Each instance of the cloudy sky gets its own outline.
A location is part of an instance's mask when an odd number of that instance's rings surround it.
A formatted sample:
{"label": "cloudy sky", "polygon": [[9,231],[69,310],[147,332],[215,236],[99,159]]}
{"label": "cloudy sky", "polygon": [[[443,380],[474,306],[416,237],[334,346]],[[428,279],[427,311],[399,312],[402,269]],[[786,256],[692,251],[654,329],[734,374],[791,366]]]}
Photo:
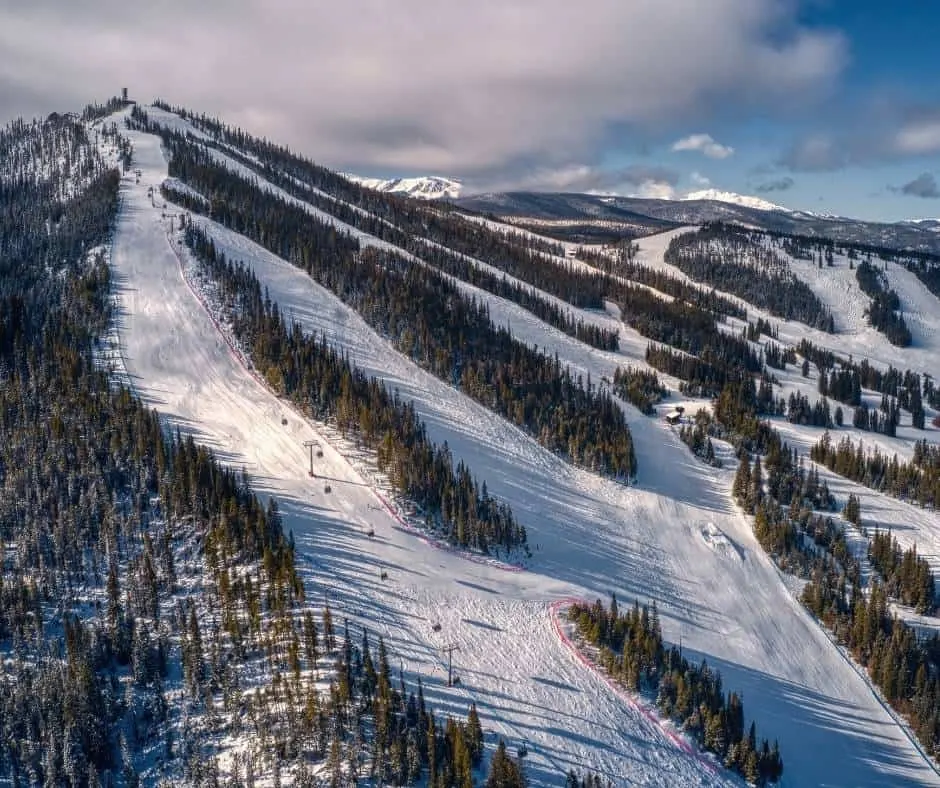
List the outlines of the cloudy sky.
{"label": "cloudy sky", "polygon": [[452,0],[156,0],[0,0],[0,122],[76,108],[114,94],[125,84],[140,101],[160,97],[285,143],[329,166],[375,176],[438,174],[458,177],[471,187],[601,191],[667,197],[709,187],[757,195],[790,207],[880,219],[940,216],[940,59],[933,38],[940,25],[940,3],[904,2],[904,15],[871,0]]}

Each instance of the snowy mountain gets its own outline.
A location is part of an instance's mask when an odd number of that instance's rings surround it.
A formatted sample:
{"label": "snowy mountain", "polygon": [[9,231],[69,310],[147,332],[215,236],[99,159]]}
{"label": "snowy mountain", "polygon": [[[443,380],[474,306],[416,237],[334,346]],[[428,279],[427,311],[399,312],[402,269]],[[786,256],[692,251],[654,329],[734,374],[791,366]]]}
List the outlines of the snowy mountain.
{"label": "snowy mountain", "polygon": [[919,219],[912,219],[904,220],[901,224],[911,225],[920,229],[927,230],[934,232],[940,233],[940,218],[923,218]]}
{"label": "snowy mountain", "polygon": [[462,184],[453,179],[437,176],[383,179],[365,177],[352,174],[344,173],[346,178],[367,188],[389,193],[398,194],[410,197],[429,200],[440,199],[457,199],[460,195]]}
{"label": "snowy mountain", "polygon": [[735,222],[772,231],[833,239],[841,243],[862,244],[940,254],[940,221],[922,220],[891,223],[872,222],[802,210],[791,210],[757,198],[710,190],[690,193],[684,199],[672,200],[593,195],[580,193],[504,192],[465,196],[456,201],[459,206],[471,211],[511,218],[516,221],[551,223],[559,228],[570,225],[593,226],[595,240],[614,240],[622,234],[636,235],[661,230],[669,226],[690,225],[713,221]]}
{"label": "snowy mountain", "polygon": [[[59,365],[71,374],[82,351],[102,393],[91,402],[54,385],[5,387],[2,398],[44,397],[29,408],[8,408],[17,432],[0,423],[0,468],[27,491],[20,434],[31,428],[50,457],[78,435],[89,445],[75,473],[93,481],[93,462],[112,461],[108,529],[65,540],[71,521],[96,527],[92,504],[61,486],[62,525],[14,499],[5,536],[10,551],[0,597],[0,658],[22,649],[28,660],[0,659],[1,711],[14,720],[19,692],[46,688],[78,654],[82,675],[101,678],[105,703],[97,765],[154,784],[248,783],[308,785],[376,773],[371,782],[425,785],[463,769],[461,784],[482,785],[504,744],[533,788],[570,786],[569,771],[601,775],[605,784],[718,788],[767,783],[757,737],[778,742],[786,768],[783,785],[940,786],[932,745],[919,746],[938,693],[914,697],[914,676],[940,676],[940,662],[913,639],[881,636],[902,621],[940,632],[940,616],[887,600],[879,611],[866,527],[883,527],[940,569],[940,514],[808,461],[832,407],[855,358],[910,371],[923,421],[917,429],[909,392],[891,434],[836,416],[832,431],[907,462],[922,438],[936,444],[940,395],[926,382],[940,352],[939,284],[898,258],[880,268],[878,281],[896,297],[914,340],[900,348],[870,322],[873,298],[858,282],[859,254],[806,237],[842,233],[890,240],[940,237],[921,222],[878,225],[795,212],[753,197],[710,190],[677,201],[522,192],[459,199],[457,211],[383,195],[458,199],[461,183],[445,178],[371,179],[338,174],[188,113],[116,102],[50,146],[36,128],[11,150],[84,149],[93,174],[110,173],[108,193],[90,193],[73,226],[100,217],[100,270],[90,274],[79,244],[69,277],[37,265],[26,283],[50,298],[49,319],[97,308],[93,322],[44,337],[0,296],[0,368],[12,366],[14,334],[42,349],[76,336],[82,344]],[[800,461],[759,464],[706,424],[718,396],[766,373],[789,412],[765,418]],[[0,784],[17,758],[56,785],[56,770],[83,770],[82,730],[14,726],[0,741]],[[611,648],[634,651],[616,672],[599,671],[588,633],[626,629],[570,621],[564,610],[596,600],[638,634]],[[817,605],[844,622],[849,603],[866,626],[836,629],[877,644],[882,663],[923,668],[879,672],[883,698],[852,644],[840,649]],[[130,431],[137,398],[181,438],[168,447],[156,419]],[[230,485],[187,440],[211,445],[237,476]],[[680,703],[668,695],[705,662],[712,674]],[[76,704],[71,694],[36,691],[35,714]],[[48,596],[44,637],[34,637],[32,583]],[[870,374],[860,402],[875,413],[888,382]],[[786,237],[725,227],[687,228],[714,219],[793,234]],[[604,233],[637,240],[626,250],[579,240]],[[111,398],[99,369],[110,368],[131,393]],[[777,489],[799,492],[800,520],[776,500]],[[45,191],[23,189],[21,216],[32,216]],[[899,697],[921,717],[906,727],[889,704]],[[755,512],[772,512],[782,535],[760,533]],[[107,324],[108,294],[119,318],[94,345],[86,339]],[[95,424],[112,401],[122,409],[103,432]],[[45,672],[29,677],[30,659],[48,652]],[[63,609],[87,622],[88,637],[68,619],[62,634]],[[13,552],[36,581],[10,571]],[[75,422],[34,417],[64,410]],[[417,747],[430,729],[442,745]],[[839,514],[855,497],[861,517]],[[260,503],[238,492],[250,479]]]}
{"label": "snowy mountain", "polygon": [[680,198],[685,201],[714,201],[723,202],[763,211],[775,211],[791,213],[790,209],[754,196],[741,195],[736,193],[711,188],[707,189],[691,192]]}

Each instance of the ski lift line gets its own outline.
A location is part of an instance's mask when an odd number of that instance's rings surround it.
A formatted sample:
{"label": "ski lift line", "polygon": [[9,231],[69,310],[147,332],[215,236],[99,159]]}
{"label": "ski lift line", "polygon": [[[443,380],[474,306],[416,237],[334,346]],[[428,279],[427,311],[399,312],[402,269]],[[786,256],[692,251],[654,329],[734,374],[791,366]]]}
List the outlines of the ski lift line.
{"label": "ski lift line", "polygon": [[314,440],[305,440],[303,443],[304,447],[309,449],[310,460],[309,461],[309,476],[316,479],[316,474],[314,470],[314,448],[318,449],[318,456],[322,456],[322,450],[320,450],[321,442]]}
{"label": "ski lift line", "polygon": [[[504,719],[496,718],[493,732],[508,742],[515,741],[522,743],[528,748],[530,742],[527,735],[521,732],[517,724],[508,722]],[[447,686],[459,692],[466,698],[476,705],[478,709],[484,704],[479,703],[473,690],[469,689],[467,685],[459,681]],[[547,749],[537,750],[539,755],[549,762],[558,774],[565,774],[567,770]],[[453,650],[459,650],[459,646],[455,644],[450,645],[436,651],[437,657],[436,661],[443,671],[444,667],[443,652],[448,651],[448,658]]]}
{"label": "ski lift line", "polygon": [[[525,567],[456,550],[447,543],[428,536],[402,518],[378,490],[370,486],[371,491],[390,515],[406,532],[415,536],[426,545],[455,554],[469,561],[511,572],[521,572],[526,571]],[[271,391],[270,387],[252,367],[224,330],[206,300],[193,285],[186,273],[181,254],[173,245],[169,232],[166,232],[166,240],[177,261],[181,277],[192,295],[202,307],[210,321],[227,346],[232,357],[264,390]],[[349,467],[355,470],[348,458],[344,458]],[[308,423],[306,417],[301,416],[304,423]]]}

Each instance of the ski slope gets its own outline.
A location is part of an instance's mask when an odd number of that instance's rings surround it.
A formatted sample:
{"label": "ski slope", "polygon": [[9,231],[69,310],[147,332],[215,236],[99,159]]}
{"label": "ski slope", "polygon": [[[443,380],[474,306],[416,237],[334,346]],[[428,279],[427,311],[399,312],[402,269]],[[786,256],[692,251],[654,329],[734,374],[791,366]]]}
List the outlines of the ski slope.
{"label": "ski slope", "polygon": [[[527,771],[532,785],[562,785],[567,768],[590,768],[618,785],[738,785],[730,775],[712,773],[572,655],[553,631],[550,603],[567,596],[656,600],[667,638],[721,669],[726,687],[743,691],[748,718],[759,720],[759,735],[780,739],[787,785],[940,785],[939,779],[852,666],[798,604],[728,498],[731,471],[710,469],[691,457],[672,432],[654,420],[631,418],[641,468],[639,489],[631,489],[575,469],[545,451],[524,434],[399,356],[353,312],[294,267],[230,232],[200,219],[227,253],[249,264],[285,312],[347,353],[352,362],[413,401],[433,440],[447,441],[456,459],[464,459],[526,526],[534,555],[529,572],[509,573],[430,546],[401,529],[380,501],[350,447],[302,419],[255,380],[231,351],[182,275],[180,260],[167,238],[167,222],[146,196],[147,186],[159,187],[167,172],[158,137],[130,132],[142,182],[122,181],[122,205],[112,252],[125,368],[142,397],[183,429],[216,448],[222,460],[247,468],[260,492],[278,496],[286,526],[294,532],[312,600],[324,599],[384,637],[410,679],[424,674],[426,694],[435,707],[463,715],[471,698],[477,702],[485,729],[506,737],[512,747],[528,741]],[[513,322],[513,332],[598,377],[614,362],[534,320]],[[325,448],[315,483],[307,475],[305,440],[319,440]],[[441,645],[460,644],[453,661],[462,684],[448,689]]]}
{"label": "ski slope", "polygon": [[[752,318],[760,316],[780,329],[779,346],[796,345],[803,336],[843,357],[866,358],[885,369],[890,364],[902,370],[909,368],[930,372],[940,353],[937,330],[940,320],[940,303],[910,271],[896,264],[889,264],[886,271],[890,287],[898,292],[904,316],[914,336],[914,347],[901,349],[891,345],[882,334],[869,326],[863,312],[871,300],[860,288],[846,255],[834,255],[833,266],[818,267],[816,263],[799,260],[777,249],[797,276],[807,283],[836,316],[837,331],[835,335],[812,329],[798,322],[782,320],[755,308],[730,293],[723,295],[746,307]],[[903,548],[914,546],[940,573],[940,514],[897,500],[820,468],[838,502],[842,503],[853,493],[861,500],[863,523],[870,529],[891,529]],[[831,430],[833,443],[847,435],[871,449],[909,461],[915,440],[937,441],[938,430],[930,423],[934,413],[928,406],[925,430],[912,429],[909,412],[904,413],[895,438],[852,428],[852,407],[843,406],[845,426]],[[663,258],[669,243],[675,236],[696,229],[689,226],[639,239],[636,261],[692,284],[698,284]],[[797,392],[814,403],[822,397],[818,391],[818,371],[813,364],[808,377],[802,378],[799,367],[790,365],[786,370],[773,370],[780,383],[774,394],[785,397]],[[825,431],[821,428],[796,425],[779,418],[771,420],[787,442],[806,456]],[[647,339],[639,337],[641,344],[625,326],[621,330],[625,355],[641,354]],[[684,406],[689,414],[701,407],[712,408],[709,400],[684,399],[674,394],[668,404]],[[581,360],[573,363],[579,370],[597,369],[598,353],[584,347]],[[877,409],[882,395],[866,391],[862,397],[870,409]],[[508,226],[492,220],[477,220],[504,232]],[[740,331],[741,321],[731,319],[727,324]],[[677,384],[666,376],[660,375],[672,388]],[[594,368],[582,360],[593,355]],[[562,358],[573,358],[567,350],[559,351]],[[515,331],[527,320],[512,323]],[[829,400],[833,409],[841,403]],[[636,418],[630,423],[636,433]],[[535,235],[526,229],[517,232]],[[539,341],[530,335],[526,341]]]}
{"label": "ski slope", "polygon": [[938,339],[940,332],[940,299],[930,293],[916,275],[896,263],[889,263],[886,272],[889,288],[897,291],[901,305],[901,314],[911,332],[914,348],[924,348],[935,354],[940,346]]}
{"label": "ski slope", "polygon": [[[752,537],[749,523],[734,512],[727,498],[731,471],[715,471],[698,462],[661,423],[642,418],[631,421],[641,463],[640,480],[646,492],[633,491],[574,469],[532,444],[531,440],[401,358],[354,314],[296,269],[248,241],[216,226],[209,232],[226,253],[249,262],[280,305],[311,332],[324,335],[348,352],[355,365],[384,379],[406,399],[413,399],[433,439],[447,440],[456,457],[463,458],[475,469],[489,468],[485,478],[491,492],[509,501],[530,532],[530,540],[541,547],[536,553],[537,570],[546,577],[564,577],[581,587],[580,596],[603,597],[613,588],[622,596],[655,599],[666,616],[665,634],[673,643],[679,639],[720,665],[728,687],[743,687],[750,711],[756,702],[760,719],[767,719],[761,697],[771,676],[782,674],[796,686],[812,685],[822,698],[832,691],[833,680],[848,679],[839,692],[846,692],[858,676],[844,677],[846,664],[782,585],[776,571]],[[524,336],[525,324],[513,324],[516,334],[571,362],[570,338],[545,331],[538,337]],[[780,611],[790,622],[768,622],[768,611]],[[753,668],[743,671],[734,663],[749,654]],[[794,771],[792,745],[785,750],[788,774]],[[610,529],[611,520],[630,525],[630,530]],[[767,730],[763,731],[786,742],[786,731]],[[776,709],[782,719],[800,713]],[[806,664],[807,647],[814,653],[813,664]],[[585,352],[582,363],[596,354]]]}
{"label": "ski slope", "polygon": [[[889,286],[897,291],[904,317],[913,335],[913,346],[901,349],[890,344],[884,335],[871,327],[864,313],[871,299],[859,288],[855,272],[846,255],[834,254],[833,265],[821,268],[814,262],[796,259],[778,248],[777,253],[786,259],[792,271],[810,287],[836,318],[836,335],[809,328],[801,323],[776,318],[761,310],[749,308],[749,315],[763,317],[779,328],[779,344],[796,346],[804,336],[818,346],[857,361],[865,359],[883,369],[891,365],[902,371],[908,369],[933,375],[940,355],[940,302],[911,272],[895,263],[889,263],[886,270]],[[893,498],[820,468],[820,472],[838,501],[843,504],[851,493],[859,497],[864,525],[870,529],[891,529],[904,549],[916,545],[920,554],[930,562],[935,572],[940,571],[940,514]],[[896,454],[902,460],[911,458],[914,440],[938,441],[938,430],[930,423],[935,413],[928,406],[926,430],[914,430],[910,424],[910,414],[905,412],[895,438],[852,428],[852,407],[844,406],[845,426],[830,431],[834,444],[847,435],[856,443],[861,440],[867,449],[877,448],[889,457]],[[814,404],[818,399],[818,370],[812,364],[809,378],[801,378],[799,367],[789,366],[786,371],[773,370],[781,383],[774,394],[786,397],[792,392],[800,392]],[[824,429],[790,424],[783,418],[771,420],[787,442],[805,455],[823,434]],[[662,256],[674,232],[641,239],[638,259],[686,279],[678,269],[662,261]],[[862,396],[870,409],[877,408],[882,399],[880,394],[865,391]],[[840,404],[830,399],[832,409]]]}

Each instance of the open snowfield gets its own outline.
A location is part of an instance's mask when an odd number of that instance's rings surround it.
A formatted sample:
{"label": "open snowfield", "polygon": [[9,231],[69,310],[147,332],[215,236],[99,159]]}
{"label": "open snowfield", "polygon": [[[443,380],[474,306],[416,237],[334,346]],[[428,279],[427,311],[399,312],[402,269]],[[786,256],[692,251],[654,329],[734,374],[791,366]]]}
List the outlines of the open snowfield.
{"label": "open snowfield", "polygon": [[[638,488],[627,488],[565,464],[508,424],[402,358],[352,311],[294,267],[240,237],[202,220],[227,253],[251,265],[276,302],[308,331],[324,334],[357,365],[413,401],[432,438],[447,443],[512,509],[527,529],[534,555],[528,572],[506,572],[430,546],[400,528],[378,499],[370,475],[356,471],[347,446],[302,419],[255,380],[234,355],[182,275],[180,261],[167,238],[168,224],[146,195],[167,176],[158,137],[130,131],[140,184],[131,175],[122,182],[122,205],[112,256],[120,310],[120,333],[127,372],[142,397],[236,466],[245,466],[261,493],[276,495],[297,541],[312,603],[324,598],[386,639],[410,680],[424,674],[426,693],[435,707],[463,714],[471,698],[477,702],[485,729],[505,736],[513,747],[528,741],[527,770],[533,785],[562,785],[567,768],[590,768],[620,785],[735,785],[737,780],[710,771],[576,659],[554,633],[549,604],[567,596],[652,600],[660,607],[665,637],[720,668],[726,688],[743,690],[747,717],[759,720],[758,734],[779,739],[785,765],[784,784],[847,786],[940,785],[940,779],[871,691],[866,682],[797,603],[728,497],[731,470],[713,470],[696,461],[666,426],[631,413],[640,467]],[[599,381],[622,358],[592,350],[501,302],[518,338],[549,350]],[[324,450],[316,482],[308,477],[305,440],[320,440]],[[448,690],[442,645],[459,644],[453,662],[462,684]]]}

